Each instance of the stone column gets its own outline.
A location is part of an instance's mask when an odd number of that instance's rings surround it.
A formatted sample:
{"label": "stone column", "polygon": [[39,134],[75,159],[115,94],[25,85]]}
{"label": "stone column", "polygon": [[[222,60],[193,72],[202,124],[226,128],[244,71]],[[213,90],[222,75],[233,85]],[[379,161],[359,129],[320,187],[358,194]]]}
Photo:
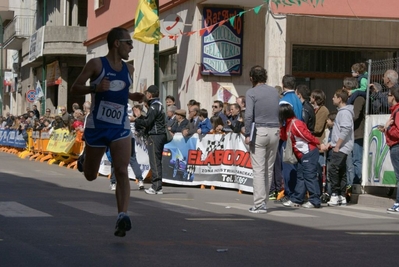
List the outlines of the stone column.
{"label": "stone column", "polygon": [[274,19],[270,14],[266,14],[265,19],[266,26],[265,29],[265,61],[264,65],[268,72],[268,79],[267,84],[271,86],[281,85],[282,78],[285,74],[286,66],[286,22],[287,18],[285,17],[281,19]]}

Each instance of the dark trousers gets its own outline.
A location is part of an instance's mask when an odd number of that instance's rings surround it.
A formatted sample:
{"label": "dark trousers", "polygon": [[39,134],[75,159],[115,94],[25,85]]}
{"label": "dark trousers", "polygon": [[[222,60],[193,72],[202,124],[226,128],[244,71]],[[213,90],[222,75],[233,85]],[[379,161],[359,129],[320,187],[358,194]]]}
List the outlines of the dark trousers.
{"label": "dark trousers", "polygon": [[315,206],[320,206],[320,189],[318,181],[318,175],[317,170],[318,160],[319,154],[318,149],[314,149],[306,154],[298,161],[297,170],[297,178],[295,190],[290,198],[292,202],[300,204],[304,201],[304,198],[307,190],[309,193],[309,201]]}
{"label": "dark trousers", "polygon": [[280,152],[281,151],[277,150],[275,162],[274,167],[274,171],[273,176],[270,187],[269,193],[282,191],[281,190],[283,181],[282,168],[282,161],[281,157]]}
{"label": "dark trousers", "polygon": [[[282,171],[284,182],[284,195],[290,197],[293,193],[295,190],[295,188],[297,180],[297,164],[293,164],[287,163],[281,161],[282,163]],[[280,140],[279,147],[279,152],[281,156],[281,158],[283,154],[282,151],[286,146],[286,141],[284,141]]]}
{"label": "dark trousers", "polygon": [[163,135],[150,135],[147,140],[147,146],[150,165],[151,170],[152,174],[152,188],[157,191],[162,189],[162,156],[164,145],[166,141],[166,134],[161,134]]}
{"label": "dark trousers", "polygon": [[332,151],[330,161],[328,172],[328,175],[331,182],[331,187],[332,193],[337,195],[341,195],[345,194],[346,190],[347,179],[346,172],[346,166],[347,154],[340,152],[336,152]]}

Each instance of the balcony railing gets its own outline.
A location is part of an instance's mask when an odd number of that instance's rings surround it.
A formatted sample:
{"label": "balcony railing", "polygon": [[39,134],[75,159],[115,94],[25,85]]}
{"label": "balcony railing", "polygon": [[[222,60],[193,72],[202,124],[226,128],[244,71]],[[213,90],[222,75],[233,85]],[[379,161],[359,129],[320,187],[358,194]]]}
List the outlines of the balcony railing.
{"label": "balcony railing", "polygon": [[5,27],[4,32],[4,42],[5,44],[9,43],[11,38],[28,38],[33,34],[34,22],[34,17],[32,16],[24,16],[20,15],[22,16],[15,16],[13,20]]}

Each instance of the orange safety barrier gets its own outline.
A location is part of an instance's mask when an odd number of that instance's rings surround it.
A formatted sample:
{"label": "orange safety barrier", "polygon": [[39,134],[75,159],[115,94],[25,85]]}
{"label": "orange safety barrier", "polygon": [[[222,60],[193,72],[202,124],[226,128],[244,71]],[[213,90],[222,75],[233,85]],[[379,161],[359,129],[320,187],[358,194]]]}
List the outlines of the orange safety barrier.
{"label": "orange safety barrier", "polygon": [[32,130],[27,130],[28,137],[28,141],[27,148],[25,150],[18,154],[18,157],[25,159],[27,157],[31,157],[29,156],[33,155],[33,143],[32,134]]}
{"label": "orange safety barrier", "polygon": [[[79,156],[82,152],[84,147],[84,142],[82,141],[83,133],[79,131],[76,134],[75,140],[70,150],[66,153],[54,153],[48,149],[48,145],[50,140],[50,136],[49,132],[45,131],[36,131],[28,130],[28,142],[27,147],[24,151],[20,152],[18,156],[21,158],[29,157],[29,160],[33,160],[43,162],[47,161],[48,164],[56,163],[60,166],[67,166],[68,168],[77,169],[77,160]],[[66,135],[71,136],[71,133]]]}
{"label": "orange safety barrier", "polygon": [[32,131],[32,138],[33,150],[32,148],[33,156],[32,154],[29,158],[29,160],[32,160],[36,158],[41,155],[41,144],[40,131]]}
{"label": "orange safety barrier", "polygon": [[[47,152],[47,147],[50,137],[50,135],[48,131],[41,131],[40,143],[41,151],[40,150],[41,154],[34,160],[38,161],[43,162],[46,160],[48,160],[45,158],[49,155],[48,159],[53,158],[52,157],[52,155],[48,150]],[[43,158],[43,161],[42,160]]]}
{"label": "orange safety barrier", "polygon": [[75,143],[73,147],[72,148],[71,154],[74,156],[74,160],[70,163],[67,166],[67,168],[77,169],[77,160],[79,156],[83,151],[84,147],[84,143],[82,139],[83,135],[83,132],[79,131],[77,131],[76,134]]}

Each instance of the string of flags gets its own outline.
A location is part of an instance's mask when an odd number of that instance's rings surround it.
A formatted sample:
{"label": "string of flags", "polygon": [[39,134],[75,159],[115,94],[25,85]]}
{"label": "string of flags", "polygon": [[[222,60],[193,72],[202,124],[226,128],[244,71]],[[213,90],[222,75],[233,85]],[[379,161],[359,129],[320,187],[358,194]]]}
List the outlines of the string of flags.
{"label": "string of flags", "polygon": [[[180,35],[168,35],[169,40],[170,39],[175,40],[180,36],[190,36],[198,32],[200,36],[203,36],[206,32],[210,33],[216,25],[221,26],[227,22],[228,20],[233,27],[235,22],[236,17],[240,17],[244,14],[248,12],[253,11],[257,15],[260,11],[263,6],[267,5],[268,4],[264,3],[263,4],[247,10],[239,12],[238,14],[233,16],[229,18],[216,23],[208,26],[197,31],[184,32],[180,32]],[[166,35],[162,35],[163,39]]]}
{"label": "string of flags", "polygon": [[[133,38],[147,44],[158,44],[160,40],[166,36],[160,32],[160,24],[159,20],[158,11],[156,7],[155,0],[140,0],[136,11],[135,22],[135,30],[133,36]],[[199,31],[200,36],[203,36],[205,32],[210,33],[216,25],[220,26],[229,21],[233,27],[235,22],[236,17],[240,17],[244,14],[250,11],[254,11],[257,15],[261,8],[266,5],[268,1],[260,5],[250,9],[243,11],[239,12],[238,14],[214,24],[208,26],[197,31],[184,32],[180,31],[180,34],[168,35],[168,38],[175,40],[180,36],[190,36]]]}

